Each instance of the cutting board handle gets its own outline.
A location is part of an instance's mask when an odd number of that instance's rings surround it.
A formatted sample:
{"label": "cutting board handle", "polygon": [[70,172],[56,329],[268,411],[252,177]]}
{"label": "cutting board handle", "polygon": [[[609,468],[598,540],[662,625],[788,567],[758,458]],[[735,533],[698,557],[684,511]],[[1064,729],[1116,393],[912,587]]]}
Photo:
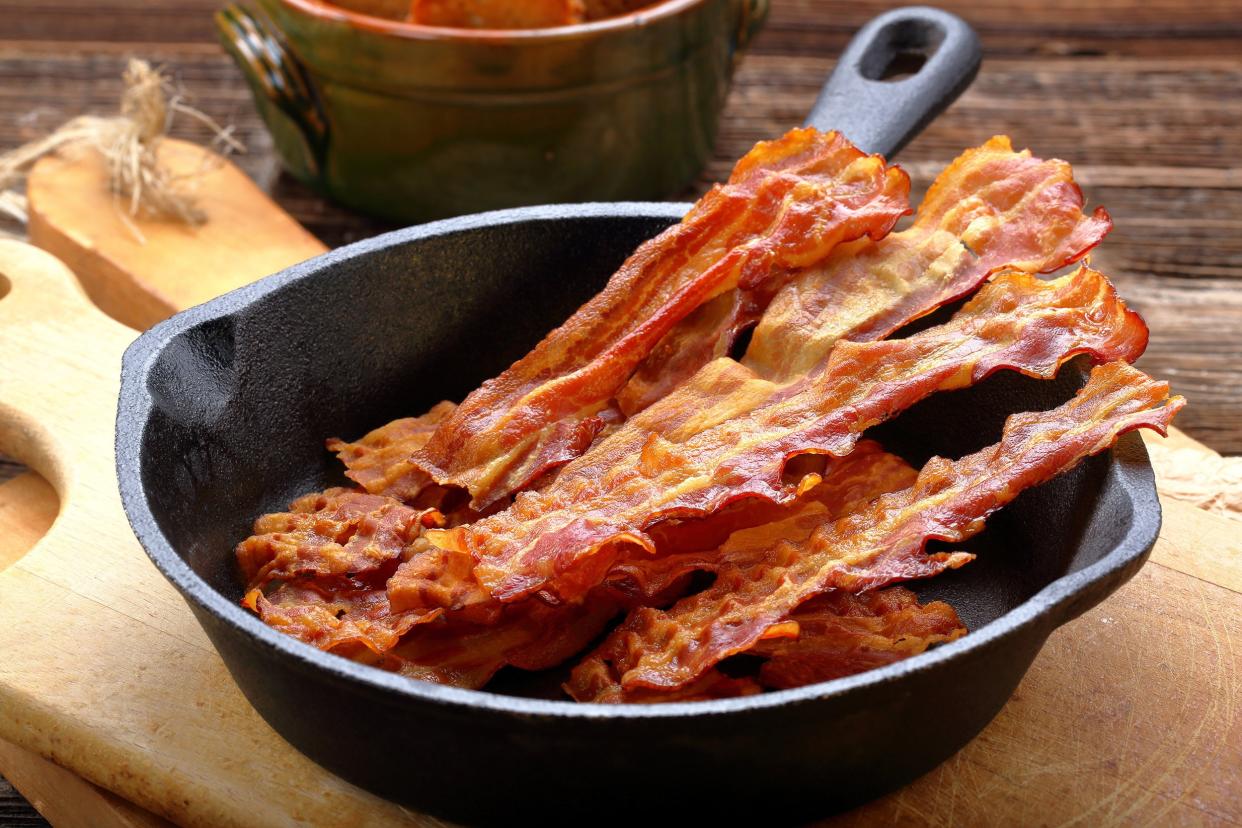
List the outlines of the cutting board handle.
{"label": "cutting board handle", "polygon": [[0,239],[0,450],[17,458],[45,476],[59,492],[66,507],[75,486],[89,478],[91,485],[115,487],[111,452],[101,452],[98,447],[111,445],[122,355],[135,333],[98,310],[89,300],[71,271],[55,257],[29,244]]}

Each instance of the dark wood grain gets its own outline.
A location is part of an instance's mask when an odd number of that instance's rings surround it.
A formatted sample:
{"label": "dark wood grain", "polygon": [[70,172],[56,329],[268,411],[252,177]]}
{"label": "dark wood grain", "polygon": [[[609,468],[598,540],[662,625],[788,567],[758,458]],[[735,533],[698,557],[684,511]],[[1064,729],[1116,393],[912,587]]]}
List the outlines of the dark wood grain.
{"label": "dark wood grain", "polygon": [[[919,190],[961,149],[1002,131],[1038,153],[1072,160],[1091,202],[1107,205],[1117,228],[1093,258],[1152,325],[1152,341],[1142,367],[1169,380],[1191,400],[1178,425],[1227,454],[1242,452],[1242,92],[1242,0],[1187,3],[1182,0],[961,0],[937,3],[967,17],[983,37],[986,65],[971,90],[901,154]],[[325,202],[281,174],[240,74],[217,47],[211,17],[220,0],[0,0],[0,150],[29,140],[77,113],[112,111],[120,90],[120,74],[129,56],[141,56],[167,67],[192,102],[221,122],[231,123],[250,150],[237,161],[291,213],[331,246],[346,243],[390,228]],[[773,0],[772,17],[738,74],[712,161],[692,195],[720,177],[748,146],[800,122],[839,50],[861,22],[896,3],[823,0]],[[14,811],[14,794],[0,782],[0,818],[37,818],[32,811]],[[207,132],[191,124],[178,124],[175,135],[204,141]],[[0,461],[0,480],[15,468]]]}
{"label": "dark wood grain", "polygon": [[4,828],[48,828],[49,823],[36,811],[21,796],[7,781],[0,777],[0,825]]}

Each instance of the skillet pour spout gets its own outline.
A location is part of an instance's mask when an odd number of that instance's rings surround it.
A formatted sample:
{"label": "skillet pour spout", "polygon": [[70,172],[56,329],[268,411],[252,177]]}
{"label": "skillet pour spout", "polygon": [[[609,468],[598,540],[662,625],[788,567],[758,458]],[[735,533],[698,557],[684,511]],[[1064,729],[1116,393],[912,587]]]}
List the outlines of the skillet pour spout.
{"label": "skillet pour spout", "polygon": [[[134,531],[156,565],[182,594],[248,700],[282,737],[313,760],[367,790],[426,812],[473,824],[532,819],[611,821],[753,817],[769,824],[821,816],[892,790],[932,768],[974,737],[1002,707],[1051,631],[1103,599],[1140,568],[1156,538],[1160,520],[1153,479],[1140,438],[1127,434],[1112,450],[1019,497],[968,548],[980,557],[971,566],[920,585],[921,598],[947,600],[959,611],[971,634],[914,658],[845,679],[747,698],[650,706],[607,706],[470,691],[413,681],[329,655],[277,632],[243,610],[231,550],[257,514],[278,509],[303,492],[340,483],[339,472],[321,447],[324,434],[359,434],[376,424],[465,393],[512,362],[595,291],[638,244],[679,219],[686,204],[602,204],[522,208],[405,229],[334,251],[172,318],[141,336],[125,353],[117,428],[117,461],[122,499]],[[1051,407],[1069,398],[1085,379],[1081,365],[1073,362],[1047,383],[1002,373],[971,389],[932,397],[886,427],[885,443],[913,460],[931,453],[959,456],[995,437],[1007,413]],[[569,261],[576,263],[573,280],[548,280]],[[968,425],[959,414],[964,404],[974,413]]]}

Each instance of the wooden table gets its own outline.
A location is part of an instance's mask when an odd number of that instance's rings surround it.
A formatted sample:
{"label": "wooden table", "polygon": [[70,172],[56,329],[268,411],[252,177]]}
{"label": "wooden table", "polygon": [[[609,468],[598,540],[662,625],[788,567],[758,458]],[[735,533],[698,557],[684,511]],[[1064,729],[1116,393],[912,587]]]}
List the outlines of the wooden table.
{"label": "wooden table", "polygon": [[[1117,227],[1092,262],[1115,278],[1123,294],[1146,315],[1154,335],[1143,368],[1172,382],[1192,402],[1178,422],[1185,431],[1224,453],[1242,453],[1242,101],[1242,0],[1042,0],[942,2],[977,26],[987,51],[984,68],[971,90],[901,154],[919,189],[961,149],[1004,131],[1019,145],[1071,160],[1091,202],[1108,205]],[[0,150],[30,139],[83,112],[107,113],[115,109],[123,67],[129,56],[142,56],[169,69],[192,102],[219,121],[233,124],[250,151],[237,161],[289,211],[329,245],[343,244],[390,228],[329,204],[282,175],[240,75],[216,45],[210,16],[220,0],[0,0]],[[712,162],[697,189],[724,175],[732,161],[753,143],[800,122],[845,40],[866,19],[895,3],[823,0],[773,0],[772,17],[737,76]],[[0,780],[0,824],[42,824],[34,812]],[[204,131],[183,123],[174,133],[204,141]],[[14,473],[0,458],[0,481]]]}

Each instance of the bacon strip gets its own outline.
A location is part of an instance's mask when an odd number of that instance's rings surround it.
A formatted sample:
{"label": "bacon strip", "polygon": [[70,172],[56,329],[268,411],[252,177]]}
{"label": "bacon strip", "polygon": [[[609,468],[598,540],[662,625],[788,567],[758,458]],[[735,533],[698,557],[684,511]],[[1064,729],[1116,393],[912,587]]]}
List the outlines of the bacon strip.
{"label": "bacon strip", "polygon": [[[818,526],[852,512],[881,495],[909,487],[918,473],[902,459],[885,451],[876,441],[863,439],[852,453],[829,466],[822,481],[812,487],[791,504],[773,504],[765,500],[742,501],[710,517],[675,526],[657,524],[649,534],[656,543],[656,557],[643,553],[622,557],[609,571],[607,584],[625,594],[649,600],[666,592],[679,578],[695,570],[712,572],[729,565],[727,556],[720,556],[719,549],[726,543],[762,547],[785,541],[804,542]],[[750,508],[738,516],[729,512],[738,505]]]}
{"label": "bacon strip", "polygon": [[611,635],[603,644],[574,668],[564,690],[576,701],[603,703],[650,703],[734,697],[760,692],[763,688],[778,689],[796,687],[859,673],[922,653],[931,646],[960,638],[967,630],[951,606],[938,601],[920,605],[915,594],[900,586],[856,595],[835,590],[801,606],[783,623],[773,626],[747,654],[767,659],[760,667],[757,678],[729,676],[714,667],[684,686],[670,690],[641,687],[625,689],[613,663],[626,657],[628,640],[624,633]]}
{"label": "bacon strip", "polygon": [[475,689],[484,686],[499,669],[509,664],[527,670],[543,670],[561,663],[586,647],[616,614],[619,606],[605,595],[580,605],[555,609],[537,601],[504,607],[503,613],[484,625],[447,617],[438,611],[428,614],[392,612],[382,589],[355,589],[344,583],[320,581],[282,585],[267,596],[257,589],[248,593],[242,603],[274,628],[328,652],[417,679]]}
{"label": "bacon strip", "polygon": [[347,468],[347,476],[372,494],[391,494],[396,497],[406,494],[417,494],[421,484],[408,461],[409,457],[424,446],[441,423],[451,415],[456,407],[452,402],[442,401],[421,416],[396,420],[372,431],[355,442],[347,442],[337,438],[330,438],[325,444]]}
{"label": "bacon strip", "polygon": [[[597,295],[512,367],[468,396],[413,459],[413,465],[434,482],[466,488],[479,512],[584,451],[605,424],[596,418],[658,341],[697,307],[739,286],[747,290],[820,260],[837,244],[862,237],[880,238],[907,211],[908,177],[897,168],[888,168],[879,156],[865,156],[837,134],[801,128],[776,141],[760,143],[738,163],[727,185],[713,189],[675,226],[640,247]],[[384,491],[406,499],[410,491]]]}
{"label": "bacon strip", "polygon": [[703,306],[664,337],[617,397],[622,409],[630,416],[671,392],[712,359],[729,354],[739,333],[759,321],[743,363],[766,379],[785,383],[812,370],[840,338],[862,341],[881,339],[907,323],[974,290],[991,273],[1001,268],[1050,273],[1078,260],[1101,241],[1112,226],[1106,211],[1099,207],[1091,217],[1083,214],[1083,197],[1066,162],[1033,158],[1028,150],[1015,154],[1007,137],[998,136],[960,156],[940,174],[920,206],[912,227],[874,242],[862,241],[839,246],[826,259],[783,284],[770,280],[757,291],[735,290]]}
{"label": "bacon strip", "polygon": [[881,339],[911,321],[974,290],[986,276],[1000,268],[1049,273],[1081,258],[1101,241],[1112,226],[1106,210],[1098,207],[1091,217],[1082,213],[1084,200],[1067,162],[1034,158],[1028,151],[1014,153],[1007,136],[998,136],[958,157],[937,179],[922,202],[913,226],[873,244],[858,244],[842,249],[785,287],[773,301],[753,337],[743,363],[766,378],[781,382],[811,370],[841,337],[860,342]]}
{"label": "bacon strip", "polygon": [[253,535],[238,545],[235,553],[249,589],[261,587],[274,580],[350,575],[371,572],[399,558],[425,527],[444,525],[435,510],[415,510],[391,498],[334,487],[322,493],[304,496],[291,504],[289,512],[264,515],[255,522]]}
{"label": "bacon strip", "polygon": [[1005,367],[1038,377],[1051,377],[1066,359],[1087,352],[1098,361],[1137,358],[1146,346],[1147,329],[1138,315],[1127,309],[1103,274],[1081,267],[1077,272],[1047,283],[1021,272],[998,275],[948,323],[901,340],[861,343],[839,342],[820,371],[797,385],[781,389],[754,379],[739,381],[737,387],[761,400],[751,410],[701,429],[684,428],[686,423],[715,418],[715,411],[670,415],[671,428],[650,428],[670,410],[694,410],[711,392],[696,382],[625,424],[587,456],[565,468],[546,490],[521,494],[510,509],[468,526],[428,532],[427,538],[438,547],[473,555],[476,577],[495,598],[507,602],[538,591],[562,600],[574,600],[600,581],[623,546],[636,545],[656,551],[644,529],[662,519],[707,514],[746,496],[787,502],[797,496],[798,487],[781,482],[786,461],[801,452],[844,456],[852,450],[860,433],[932,393],[965,387]]}
{"label": "bacon strip", "polygon": [[818,529],[806,543],[784,543],[768,548],[742,548],[721,550],[733,563],[709,589],[681,601],[669,610],[637,609],[613,635],[625,637],[624,651],[614,662],[624,688],[678,688],[691,682],[728,655],[749,650],[767,631],[808,599],[833,589],[857,592],[963,563],[971,557],[960,553],[925,554],[924,547],[932,538],[956,544],[982,531],[986,517],[1013,500],[1021,491],[1053,478],[1085,457],[1107,449],[1121,434],[1141,427],[1163,432],[1185,400],[1168,396],[1168,384],[1157,382],[1121,361],[1095,367],[1086,386],[1070,401],[1052,411],[1012,415],[1007,421],[1001,443],[956,461],[932,458],[909,489],[879,498],[864,509]]}
{"label": "bacon strip", "polygon": [[562,687],[574,701],[606,704],[629,703],[660,703],[702,701],[753,695],[762,692],[763,688],[754,677],[731,677],[717,669],[710,670],[698,679],[681,688],[668,691],[657,691],[641,689],[627,691],[622,688],[605,654],[596,652],[575,667],[568,682]]}
{"label": "bacon strip", "polygon": [[412,678],[473,689],[482,688],[503,666],[513,666],[523,670],[538,671],[558,665],[582,650],[604,630],[607,623],[617,615],[618,605],[601,594],[582,604],[554,608],[535,600],[505,607],[503,613],[489,624],[474,624],[445,616],[430,624],[420,626],[388,654],[388,667]]}
{"label": "bacon strip", "polygon": [[261,589],[251,589],[241,603],[271,626],[318,648],[367,663],[382,664],[382,655],[397,645],[400,637],[416,626],[436,619],[442,611],[392,613],[383,589],[368,589],[334,580],[313,580],[283,584],[266,596]]}
{"label": "bacon strip", "polygon": [[920,654],[933,645],[953,641],[967,633],[966,627],[950,605],[937,600],[921,606],[913,593],[901,586],[855,594],[836,590],[807,602],[791,615],[799,630],[795,639],[769,637],[758,642],[748,653],[768,659],[760,668],[759,681],[765,687],[775,689],[793,688],[855,674]]}

